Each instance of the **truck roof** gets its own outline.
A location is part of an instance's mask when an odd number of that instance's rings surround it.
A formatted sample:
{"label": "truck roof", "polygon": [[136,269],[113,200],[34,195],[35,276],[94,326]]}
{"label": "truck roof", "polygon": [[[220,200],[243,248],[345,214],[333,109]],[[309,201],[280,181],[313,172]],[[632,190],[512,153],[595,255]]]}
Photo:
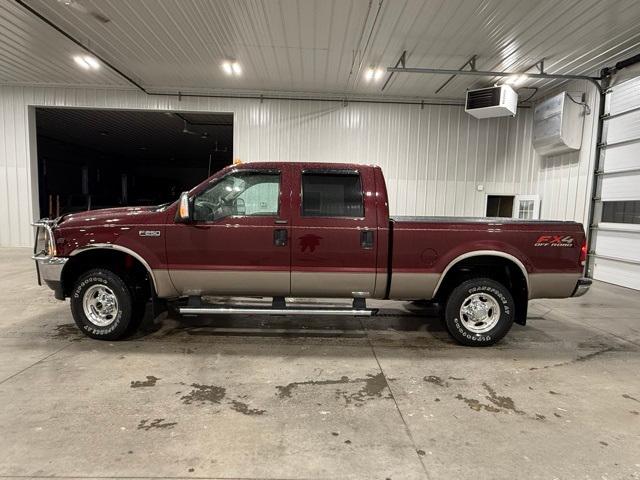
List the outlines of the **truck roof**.
{"label": "truck roof", "polygon": [[235,167],[264,168],[275,168],[290,164],[291,164],[304,168],[337,169],[352,170],[359,168],[375,168],[375,165],[369,165],[350,163],[317,162],[248,162],[235,165]]}

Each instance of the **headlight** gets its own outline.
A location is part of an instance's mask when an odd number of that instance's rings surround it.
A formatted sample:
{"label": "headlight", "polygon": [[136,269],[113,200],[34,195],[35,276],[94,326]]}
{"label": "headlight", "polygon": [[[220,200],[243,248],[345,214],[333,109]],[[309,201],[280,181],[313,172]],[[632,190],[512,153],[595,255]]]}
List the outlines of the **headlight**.
{"label": "headlight", "polygon": [[42,221],[34,224],[37,228],[34,249],[34,255],[56,256],[56,247],[52,229],[48,223]]}
{"label": "headlight", "polygon": [[48,251],[50,248],[48,239],[46,231],[44,227],[38,227],[37,230],[34,251],[34,255],[45,254],[49,255]]}

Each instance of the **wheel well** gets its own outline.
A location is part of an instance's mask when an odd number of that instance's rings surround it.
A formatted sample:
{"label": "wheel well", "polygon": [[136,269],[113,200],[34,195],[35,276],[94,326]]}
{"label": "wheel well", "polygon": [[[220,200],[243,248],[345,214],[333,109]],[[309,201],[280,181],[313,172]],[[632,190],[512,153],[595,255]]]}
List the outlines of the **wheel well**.
{"label": "wheel well", "polygon": [[61,285],[64,296],[69,298],[72,288],[76,281],[84,272],[96,268],[105,268],[112,271],[117,274],[126,278],[127,283],[131,283],[131,287],[138,298],[150,298],[152,286],[153,287],[149,273],[144,265],[137,259],[128,253],[116,250],[104,249],[95,249],[80,253],[69,258],[62,272]]}
{"label": "wheel well", "polygon": [[528,298],[528,289],[527,280],[521,268],[513,261],[503,257],[488,255],[480,255],[461,260],[448,270],[434,297],[437,302],[445,302],[451,291],[461,283],[472,278],[485,277],[499,282],[509,289],[513,296],[516,308],[515,322],[524,325],[526,321]]}

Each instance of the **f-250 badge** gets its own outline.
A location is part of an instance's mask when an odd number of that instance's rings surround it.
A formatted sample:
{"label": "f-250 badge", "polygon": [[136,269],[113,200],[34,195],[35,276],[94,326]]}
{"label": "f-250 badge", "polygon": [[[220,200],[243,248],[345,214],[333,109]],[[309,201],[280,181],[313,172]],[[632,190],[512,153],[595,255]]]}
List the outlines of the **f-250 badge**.
{"label": "f-250 badge", "polygon": [[575,245],[575,241],[572,236],[552,235],[543,235],[538,238],[534,244],[534,247],[572,247]]}
{"label": "f-250 badge", "polygon": [[160,231],[156,230],[140,230],[139,232],[139,236],[146,237],[159,237],[160,235]]}

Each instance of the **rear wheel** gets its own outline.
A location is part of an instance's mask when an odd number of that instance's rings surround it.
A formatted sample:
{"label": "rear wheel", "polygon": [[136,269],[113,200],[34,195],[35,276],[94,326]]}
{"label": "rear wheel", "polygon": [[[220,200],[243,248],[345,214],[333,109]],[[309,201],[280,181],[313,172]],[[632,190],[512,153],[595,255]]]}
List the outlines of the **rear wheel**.
{"label": "rear wheel", "polygon": [[132,328],[140,323],[141,311],[131,290],[122,278],[112,271],[105,269],[93,269],[80,276],[74,286],[70,297],[71,309],[74,319],[79,328],[88,336],[95,339],[114,340],[122,338],[131,332]]}
{"label": "rear wheel", "polygon": [[462,344],[469,346],[491,346],[505,336],[510,329],[514,320],[515,306],[513,298],[508,289],[500,283],[487,278],[479,278],[465,281],[453,290],[447,299],[445,311],[445,324],[452,337]]}

